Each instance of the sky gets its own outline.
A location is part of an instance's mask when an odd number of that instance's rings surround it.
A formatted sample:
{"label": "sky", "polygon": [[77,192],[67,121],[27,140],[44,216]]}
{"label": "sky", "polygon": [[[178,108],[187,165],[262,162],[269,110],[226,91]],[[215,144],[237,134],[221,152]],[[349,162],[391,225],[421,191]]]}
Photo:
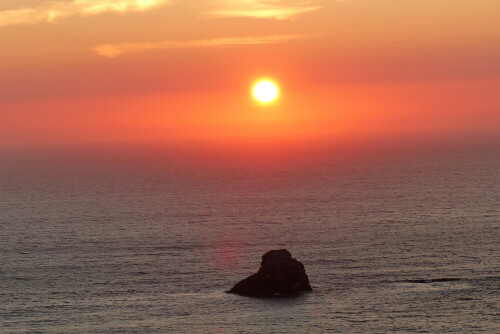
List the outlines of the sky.
{"label": "sky", "polygon": [[[500,131],[500,27],[498,20],[500,1],[493,0],[137,0],[5,0],[0,3],[0,147],[21,147],[63,145],[83,143],[215,143],[223,145],[292,142],[342,142],[369,138],[426,137],[435,135],[496,137]],[[266,107],[251,98],[250,90],[255,80],[269,77],[280,85],[280,99]]]}

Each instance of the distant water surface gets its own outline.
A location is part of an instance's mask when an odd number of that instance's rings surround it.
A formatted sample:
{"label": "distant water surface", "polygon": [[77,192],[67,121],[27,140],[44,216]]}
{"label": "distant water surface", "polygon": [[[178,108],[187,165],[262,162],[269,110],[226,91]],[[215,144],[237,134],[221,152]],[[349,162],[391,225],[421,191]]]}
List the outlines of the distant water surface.
{"label": "distant water surface", "polygon": [[[103,158],[3,158],[0,170],[0,333],[327,333],[495,333],[498,329],[499,299],[500,153],[494,150],[463,150],[446,152],[416,151],[349,157],[333,154],[314,161],[286,160],[267,165],[253,161],[222,164],[179,163],[169,158],[144,160],[133,156],[119,161]],[[284,247],[305,264],[314,292],[294,298],[255,299],[224,294],[234,283],[256,271],[265,251]]]}

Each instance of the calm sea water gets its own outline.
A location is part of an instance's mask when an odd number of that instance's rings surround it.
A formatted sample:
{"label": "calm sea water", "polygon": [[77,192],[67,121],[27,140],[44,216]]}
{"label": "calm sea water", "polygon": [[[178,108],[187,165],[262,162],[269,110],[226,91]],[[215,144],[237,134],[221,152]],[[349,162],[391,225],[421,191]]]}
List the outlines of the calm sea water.
{"label": "calm sea water", "polygon": [[[304,159],[275,159],[272,163],[250,160],[231,163],[193,163],[166,158],[123,157],[119,159],[71,157],[3,158],[0,170],[0,333],[362,333],[498,333],[499,299],[500,153],[492,148],[486,150],[414,151],[354,156],[330,154],[310,162]],[[234,284],[257,270],[264,251],[285,247],[304,264],[314,291],[295,298],[253,299],[223,293]],[[420,283],[414,280],[451,279],[457,280]]]}

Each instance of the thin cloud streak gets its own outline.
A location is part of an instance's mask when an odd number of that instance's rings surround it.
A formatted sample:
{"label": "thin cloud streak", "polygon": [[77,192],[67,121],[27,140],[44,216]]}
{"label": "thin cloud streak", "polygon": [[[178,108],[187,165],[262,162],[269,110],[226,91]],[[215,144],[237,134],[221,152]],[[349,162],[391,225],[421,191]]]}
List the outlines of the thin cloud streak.
{"label": "thin cloud streak", "polygon": [[291,19],[299,15],[318,10],[323,7],[319,5],[316,5],[317,1],[309,0],[298,1],[296,0],[220,0],[214,3],[216,9],[209,11],[208,14],[215,17],[239,17],[262,18],[283,20],[286,19]]}
{"label": "thin cloud streak", "polygon": [[93,49],[98,55],[109,58],[115,58],[124,54],[141,52],[156,49],[169,49],[192,48],[221,47],[239,46],[263,44],[275,44],[297,39],[311,38],[311,35],[274,35],[270,36],[246,37],[224,38],[209,39],[203,40],[177,41],[164,41],[149,43],[135,43],[113,44],[106,44],[97,46]]}
{"label": "thin cloud streak", "polygon": [[0,11],[0,27],[5,26],[28,24],[33,24],[43,22],[49,22],[54,23],[58,19],[73,16],[82,15],[86,16],[99,14],[109,12],[120,13],[146,11],[162,5],[167,4],[170,0],[81,0],[63,1],[59,0],[46,2],[36,7],[30,8],[22,8],[11,10]]}

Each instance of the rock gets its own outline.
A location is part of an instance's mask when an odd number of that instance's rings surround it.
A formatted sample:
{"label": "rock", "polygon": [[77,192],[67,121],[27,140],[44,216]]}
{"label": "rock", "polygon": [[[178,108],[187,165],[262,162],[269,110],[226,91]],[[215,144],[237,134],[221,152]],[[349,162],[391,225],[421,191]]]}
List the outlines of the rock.
{"label": "rock", "polygon": [[294,295],[304,291],[311,291],[312,289],[309,283],[308,277],[305,271],[303,264],[292,257],[290,252],[284,248],[279,250],[272,250],[264,254],[262,258],[261,266],[258,272],[239,282],[231,289],[226,292],[246,296],[263,297],[267,297],[275,295]]}
{"label": "rock", "polygon": [[459,281],[462,279],[458,278],[439,278],[435,279],[420,279],[406,280],[402,282],[409,283],[432,283],[451,282]]}

